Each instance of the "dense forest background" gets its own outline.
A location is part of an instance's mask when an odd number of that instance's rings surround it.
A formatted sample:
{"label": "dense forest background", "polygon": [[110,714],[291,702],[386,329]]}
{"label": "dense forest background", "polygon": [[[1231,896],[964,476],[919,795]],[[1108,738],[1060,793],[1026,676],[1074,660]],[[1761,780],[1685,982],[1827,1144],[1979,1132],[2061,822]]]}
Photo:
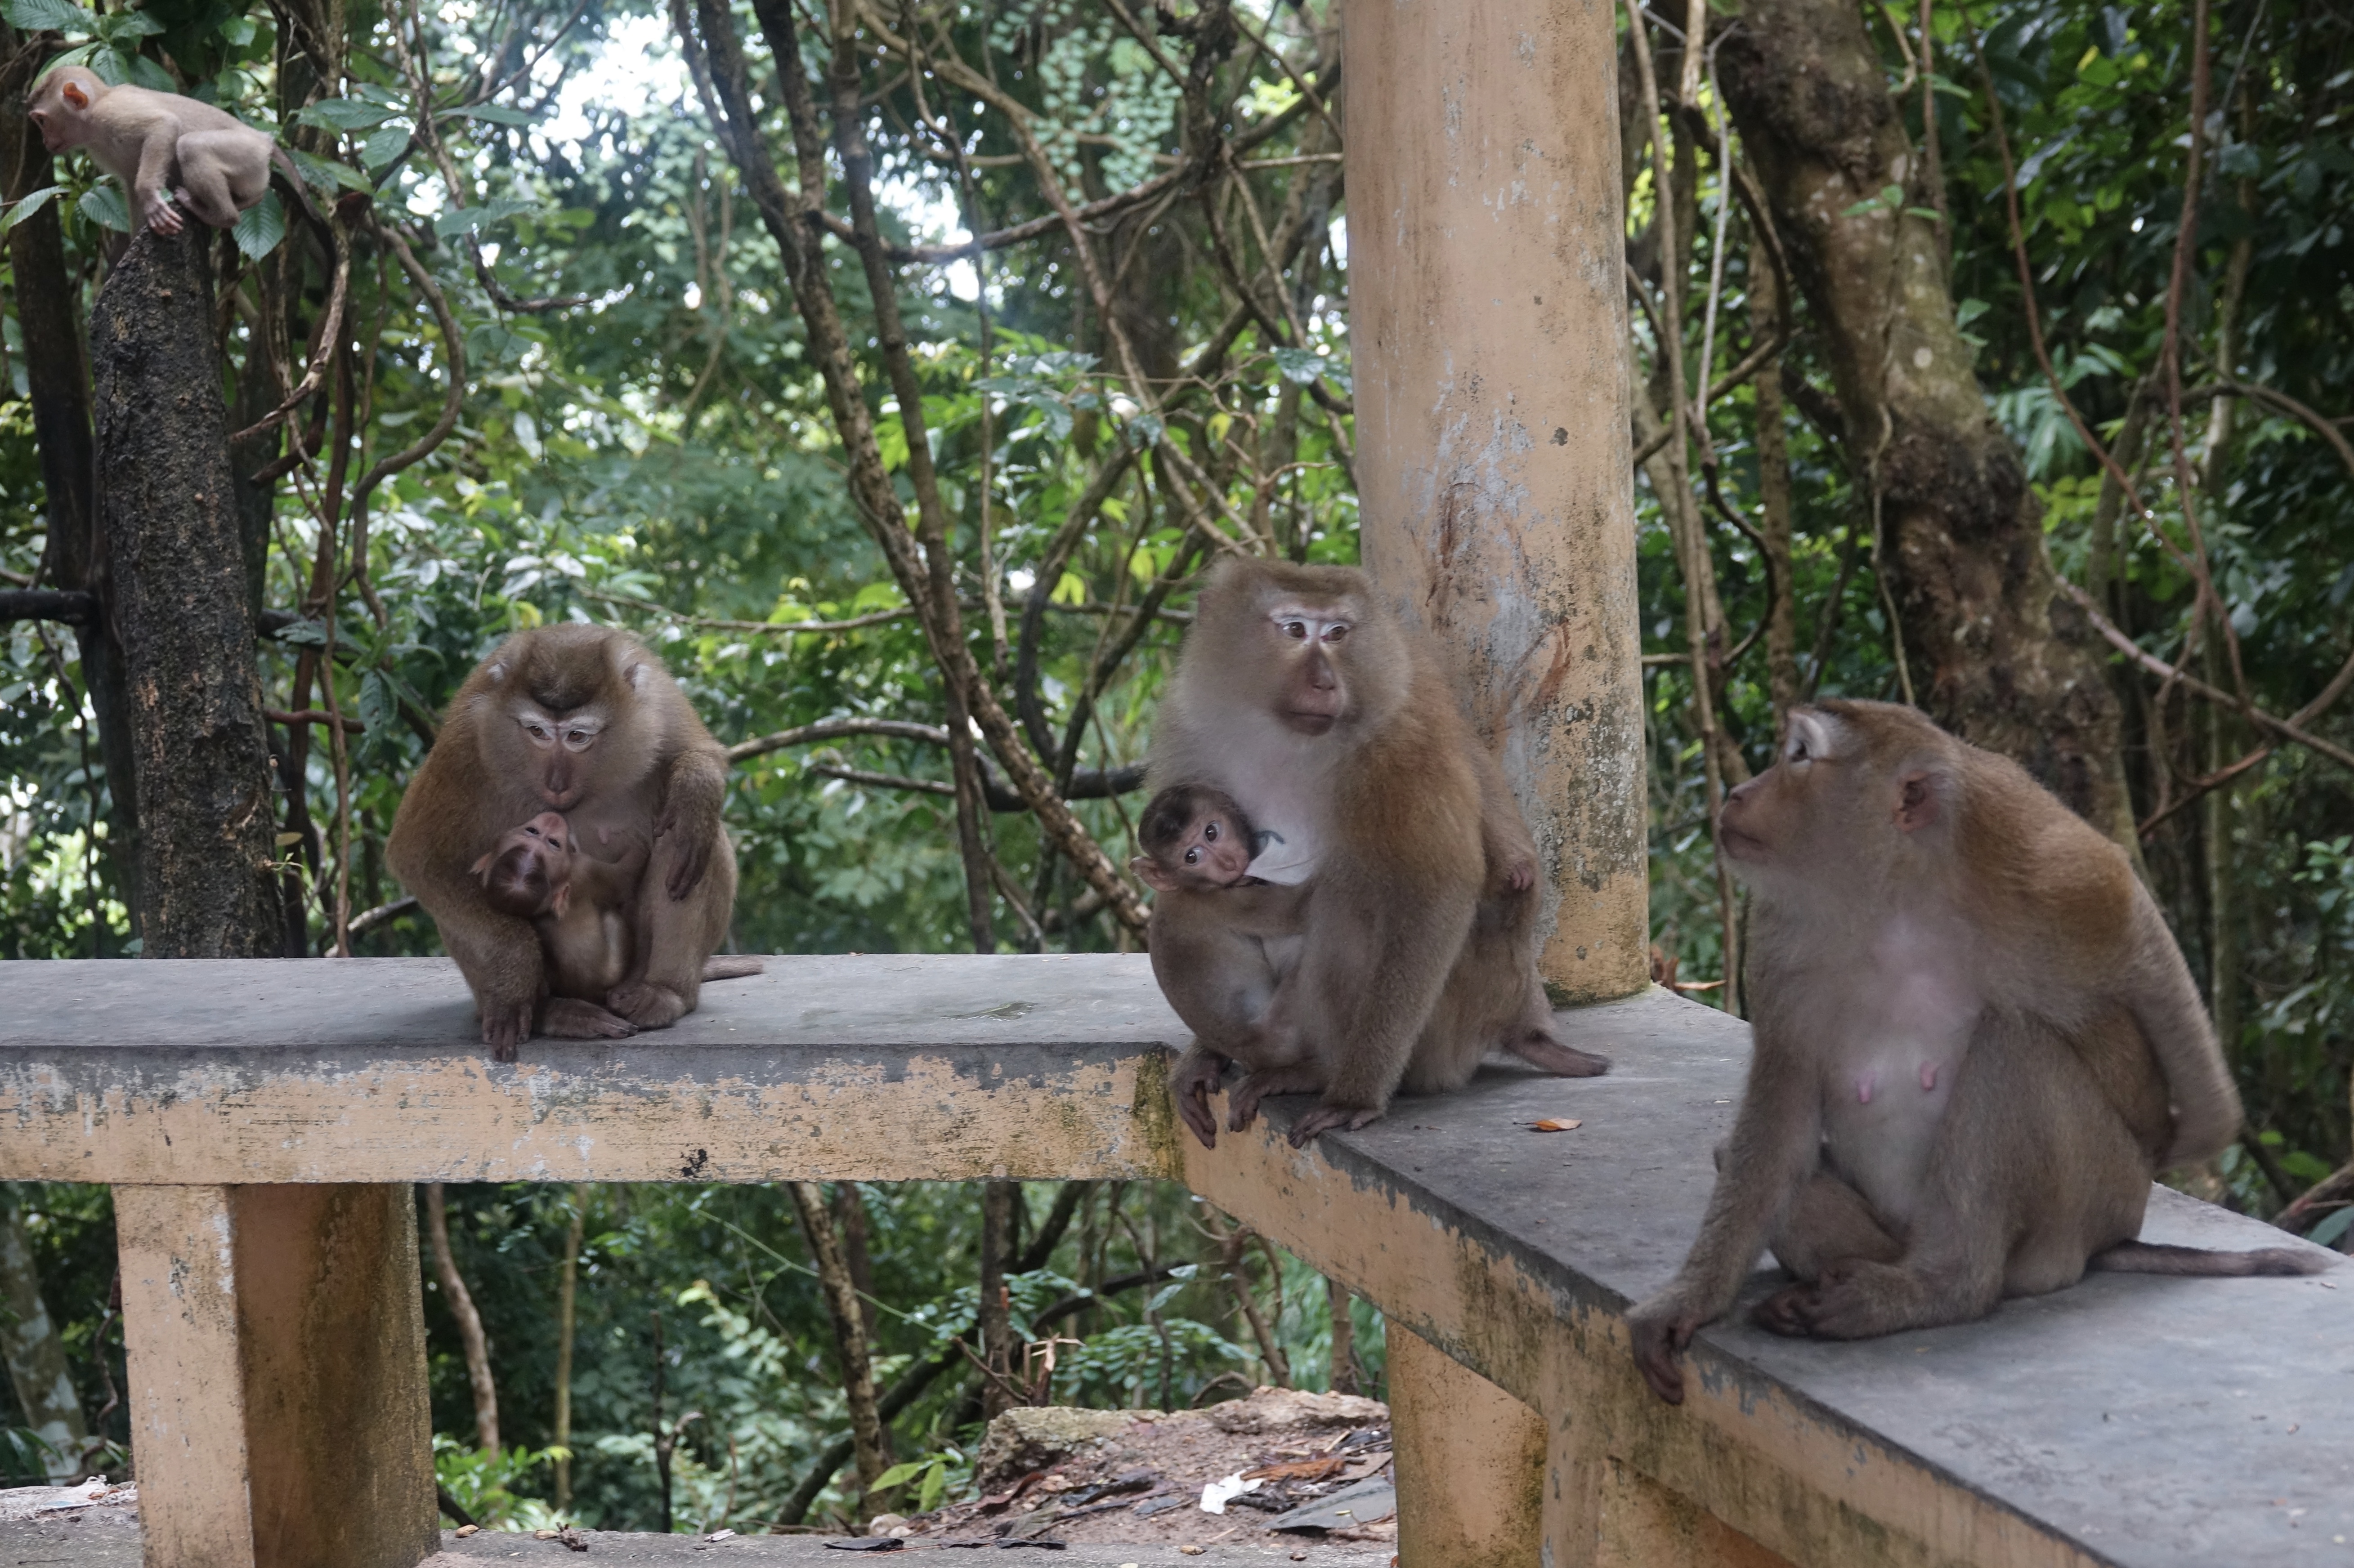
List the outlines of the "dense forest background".
{"label": "dense forest background", "polygon": [[[0,373],[0,958],[140,954],[143,842],[121,671],[90,536],[83,333],[126,216],[108,180],[25,134],[23,100],[56,56],[228,105],[295,150],[323,223],[274,197],[213,251],[277,827],[268,899],[231,949],[288,956],[437,952],[433,928],[384,874],[382,841],[441,703],[503,633],[567,616],[628,624],[663,653],[734,757],[740,951],[1129,949],[1142,909],[1121,873],[1146,736],[1200,568],[1222,546],[1338,563],[1355,559],[1341,38],[1333,0],[673,0],[666,11],[624,0],[168,0],[93,13],[59,0],[0,0],[0,168],[10,198]],[[1899,699],[2015,756],[2137,854],[2205,988],[2248,1104],[2249,1135],[2193,1186],[2332,1243],[2348,1237],[2354,880],[2353,681],[2354,16],[2330,5],[1701,0],[1621,16],[1621,121],[1659,979],[1737,1010],[1740,906],[1718,874],[1710,803],[1773,757],[1778,715],[1815,693]],[[503,1522],[756,1530],[928,1503],[967,1483],[975,1425],[1009,1398],[1179,1406],[1270,1383],[1380,1390],[1381,1323],[1301,1265],[1172,1187],[1001,1182],[970,1187],[463,1187],[423,1193],[438,1446],[452,1497]],[[0,1198],[1,1469],[120,1469],[126,1430],[107,1191],[21,1185]],[[987,1377],[966,1351],[1058,1338],[1050,1383]],[[889,1452],[853,1452],[848,1401],[877,1401]],[[821,1272],[851,1277],[864,1320],[830,1318]]]}

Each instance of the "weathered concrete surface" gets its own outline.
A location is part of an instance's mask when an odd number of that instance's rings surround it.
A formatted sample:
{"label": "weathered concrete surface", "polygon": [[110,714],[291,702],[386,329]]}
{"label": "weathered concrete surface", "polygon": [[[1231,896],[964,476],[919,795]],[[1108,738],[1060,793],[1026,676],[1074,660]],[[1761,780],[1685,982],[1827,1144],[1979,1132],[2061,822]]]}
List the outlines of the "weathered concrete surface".
{"label": "weathered concrete surface", "polygon": [[771,958],[766,975],[706,985],[700,1010],[673,1027],[618,1042],[530,1041],[514,1065],[491,1062],[456,967],[442,959],[288,960],[134,965],[78,961],[0,963],[0,1178],[159,1182],[1049,1178],[1173,1175],[1172,1118],[1160,1049],[1188,1038],[1157,991],[1143,957]]}
{"label": "weathered concrete surface", "polygon": [[[876,1557],[826,1547],[822,1539],[804,1536],[742,1537],[709,1543],[695,1536],[588,1531],[589,1553],[576,1554],[555,1542],[491,1531],[461,1542],[444,1531],[439,1553],[425,1559],[421,1568],[454,1568],[472,1563],[532,1563],[550,1568],[569,1564],[691,1564],[711,1568],[739,1563],[770,1568],[853,1568],[863,1563],[904,1563],[917,1557],[945,1568],[961,1564],[1029,1564],[1045,1568],[1225,1568],[1238,1564],[1288,1563],[1293,1546],[1204,1545],[1201,1555],[1184,1555],[1172,1544],[1119,1546],[1074,1544],[1060,1552],[1031,1549],[962,1551],[926,1545]],[[0,1524],[0,1568],[142,1568],[137,1520],[118,1514],[111,1518],[43,1524]],[[1312,1560],[1327,1568],[1384,1568],[1393,1555],[1388,1546],[1316,1545]],[[1205,1528],[1204,1542],[1217,1530]]]}
{"label": "weathered concrete surface", "polygon": [[1347,61],[1349,280],[1363,564],[1389,598],[1449,648],[1479,727],[1493,740],[1540,844],[1548,874],[1543,973],[1563,1001],[1624,997],[1647,984],[1647,862],[1634,518],[1623,349],[1626,331],[1614,9],[1589,0],[1542,0],[1500,7],[1445,0],[1350,0],[1341,8]]}
{"label": "weathered concrete surface", "polygon": [[[2173,1279],[2105,1274],[2050,1298],[2006,1303],[1985,1322],[1850,1345],[1778,1340],[1735,1319],[1702,1331],[1684,1407],[1660,1405],[1632,1371],[1620,1312],[1669,1279],[1695,1233],[1713,1176],[1708,1150],[1728,1129],[1746,1066],[1746,1029],[1717,1012],[1654,993],[1560,1015],[1564,1039],[1615,1057],[1610,1075],[1571,1083],[1493,1065],[1461,1096],[1395,1104],[1387,1120],[1296,1152],[1278,1136],[1299,1102],[1275,1101],[1262,1128],[1206,1151],[1186,1140],[1188,1182],[1373,1300],[1389,1315],[1550,1418],[1545,1542],[1555,1563],[1649,1563],[1612,1542],[1686,1499],[1757,1545],[1798,1563],[2033,1565],[2107,1563],[2171,1568],[2311,1563],[2354,1537],[2354,1267],[2310,1279]],[[2284,1245],[2273,1228],[2158,1190],[2145,1236],[2222,1248]],[[1546,1116],[1579,1118],[1576,1131],[1538,1134],[1527,1124]]]}
{"label": "weathered concrete surface", "polygon": [[1476,1568],[1540,1568],[1542,1484],[1548,1434],[1543,1416],[1405,1328],[1392,1323],[1386,1334],[1386,1374],[1394,1426],[1401,1561]]}

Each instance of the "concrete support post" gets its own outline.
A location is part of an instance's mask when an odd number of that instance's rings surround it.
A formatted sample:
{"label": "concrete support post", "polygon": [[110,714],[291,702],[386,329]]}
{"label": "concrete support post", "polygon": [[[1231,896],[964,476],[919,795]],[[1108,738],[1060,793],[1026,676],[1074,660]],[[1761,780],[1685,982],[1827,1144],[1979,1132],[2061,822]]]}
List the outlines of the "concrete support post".
{"label": "concrete support post", "polygon": [[147,1565],[157,1568],[411,1568],[439,1547],[412,1188],[405,1184],[359,1185],[118,1186],[115,1191],[133,1432]]}
{"label": "concrete support post", "polygon": [[1542,1512],[1541,1484],[1547,1450],[1546,1425],[1539,1414],[1393,1320],[1387,1328],[1387,1367],[1398,1502],[1398,1559],[1405,1568],[1539,1568]]}
{"label": "concrete support post", "polygon": [[1498,749],[1545,857],[1552,894],[1543,971],[1559,1001],[1597,1001],[1634,993],[1648,981],[1646,846],[1636,561],[1624,365],[1626,329],[1613,9],[1589,0],[1347,0],[1343,6],[1349,283],[1364,566],[1410,619],[1434,630],[1453,652],[1475,718]]}

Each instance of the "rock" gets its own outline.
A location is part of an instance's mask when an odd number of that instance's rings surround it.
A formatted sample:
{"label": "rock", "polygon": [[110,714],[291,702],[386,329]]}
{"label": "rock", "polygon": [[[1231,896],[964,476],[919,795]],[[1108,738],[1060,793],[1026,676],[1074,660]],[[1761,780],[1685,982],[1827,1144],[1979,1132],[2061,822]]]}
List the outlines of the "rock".
{"label": "rock", "polygon": [[896,1513],[883,1513],[875,1516],[870,1520],[866,1533],[870,1536],[885,1536],[894,1530],[906,1525],[908,1520]]}
{"label": "rock", "polygon": [[1388,1423],[1388,1408],[1378,1401],[1348,1394],[1312,1393],[1262,1387],[1246,1398],[1213,1405],[1206,1413],[1209,1421],[1221,1431],[1232,1435],[1257,1435],[1299,1428],[1381,1425]]}
{"label": "rock", "polygon": [[1012,1408],[990,1423],[976,1459],[976,1477],[984,1493],[999,1489],[1032,1471],[1050,1467],[1072,1455],[1127,1433],[1136,1422],[1160,1419],[1159,1412],[1107,1411],[1052,1406]]}

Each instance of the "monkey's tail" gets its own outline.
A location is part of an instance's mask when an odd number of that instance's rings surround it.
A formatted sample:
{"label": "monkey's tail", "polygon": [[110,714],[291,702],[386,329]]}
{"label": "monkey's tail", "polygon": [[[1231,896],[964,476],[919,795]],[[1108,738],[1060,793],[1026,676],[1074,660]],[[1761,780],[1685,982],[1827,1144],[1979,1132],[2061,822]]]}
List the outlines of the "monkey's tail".
{"label": "monkey's tail", "polygon": [[705,959],[700,979],[705,982],[721,980],[748,977],[763,973],[766,966],[761,959],[755,958],[726,956],[716,956]]}
{"label": "monkey's tail", "polygon": [[2248,1251],[2221,1251],[2130,1241],[2111,1247],[2087,1259],[2087,1270],[2190,1277],[2306,1276],[2332,1267],[2335,1259],[2300,1250],[2265,1247]]}

